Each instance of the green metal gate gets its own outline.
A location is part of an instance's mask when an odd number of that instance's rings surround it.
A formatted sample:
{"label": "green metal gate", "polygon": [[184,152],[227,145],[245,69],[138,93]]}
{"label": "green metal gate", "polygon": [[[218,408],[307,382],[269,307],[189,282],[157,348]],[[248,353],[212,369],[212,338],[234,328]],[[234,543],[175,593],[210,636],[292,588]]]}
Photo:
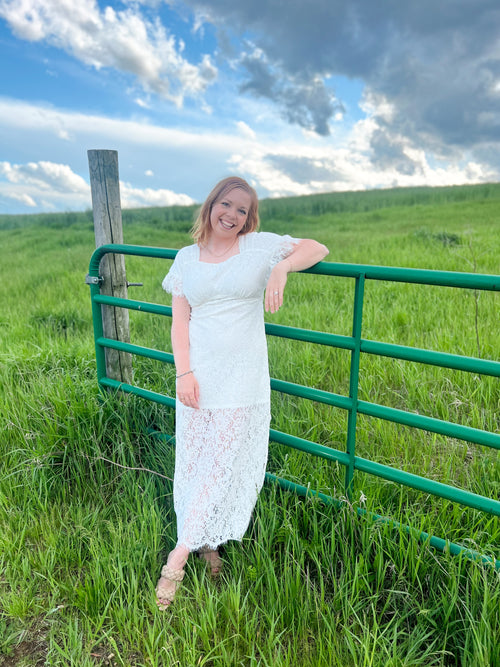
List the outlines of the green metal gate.
{"label": "green metal gate", "polygon": [[[493,291],[500,291],[500,276],[429,270],[322,262],[304,272],[328,276],[350,278],[355,281],[352,335],[346,336],[266,323],[266,334],[348,350],[351,354],[349,395],[345,396],[276,379],[270,381],[274,390],[346,410],[348,414],[345,452],[271,429],[270,440],[339,463],[345,467],[345,494],[350,499],[354,475],[356,470],[413,488],[500,517],[500,501],[394,468],[356,455],[356,415],[362,414],[500,450],[500,434],[457,424],[358,399],[360,357],[361,353],[426,364],[496,377],[500,377],[500,362],[362,339],[364,287],[367,280],[409,283]],[[152,391],[120,382],[106,376],[104,348],[110,348],[173,364],[173,354],[103,337],[101,304],[167,316],[173,314],[170,307],[146,302],[101,295],[99,269],[101,259],[108,253],[174,260],[177,250],[117,244],[101,246],[93,253],[86,282],[90,285],[95,341],[98,382],[100,386],[131,393],[170,407],[175,407],[175,399]],[[399,524],[391,519],[357,508],[357,512],[372,520],[385,521],[403,529],[438,549],[480,560],[500,568],[500,562],[457,544]],[[312,494],[309,489],[267,473],[267,479],[302,495]],[[342,502],[324,494],[313,494],[330,504],[341,506]]]}

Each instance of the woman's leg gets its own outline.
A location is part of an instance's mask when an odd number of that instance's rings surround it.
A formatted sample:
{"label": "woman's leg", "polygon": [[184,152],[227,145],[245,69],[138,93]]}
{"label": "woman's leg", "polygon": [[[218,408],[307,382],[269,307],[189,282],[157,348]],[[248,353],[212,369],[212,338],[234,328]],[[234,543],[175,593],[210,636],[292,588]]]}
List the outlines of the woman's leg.
{"label": "woman's leg", "polygon": [[204,547],[198,551],[199,557],[205,560],[209,568],[210,573],[213,577],[217,577],[220,573],[223,567],[223,563],[218,549],[212,549],[208,547]]}
{"label": "woman's leg", "polygon": [[187,547],[181,545],[177,545],[169,554],[167,560],[167,565],[171,568],[175,570],[179,569],[183,569],[188,559],[190,551]]}
{"label": "woman's leg", "polygon": [[164,567],[156,588],[157,598],[157,604],[162,611],[173,601],[176,591],[179,586],[184,574],[183,569],[188,559],[190,550],[182,545],[178,545],[170,552],[167,559],[167,563]]}

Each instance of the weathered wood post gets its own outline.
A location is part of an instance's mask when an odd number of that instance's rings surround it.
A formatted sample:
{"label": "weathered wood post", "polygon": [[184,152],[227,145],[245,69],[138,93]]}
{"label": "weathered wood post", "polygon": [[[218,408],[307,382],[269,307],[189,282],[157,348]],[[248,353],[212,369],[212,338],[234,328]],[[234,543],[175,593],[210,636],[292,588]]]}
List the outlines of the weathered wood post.
{"label": "weathered wood post", "polygon": [[[123,244],[123,234],[119,186],[118,153],[113,150],[88,150],[88,156],[96,247],[106,244]],[[102,294],[123,298],[128,296],[124,255],[111,253],[104,256],[100,268],[100,274],[104,279],[101,288]],[[104,337],[130,343],[129,314],[127,309],[108,306],[102,306]],[[133,375],[131,354],[107,348],[105,350],[107,376],[121,382],[132,383]]]}

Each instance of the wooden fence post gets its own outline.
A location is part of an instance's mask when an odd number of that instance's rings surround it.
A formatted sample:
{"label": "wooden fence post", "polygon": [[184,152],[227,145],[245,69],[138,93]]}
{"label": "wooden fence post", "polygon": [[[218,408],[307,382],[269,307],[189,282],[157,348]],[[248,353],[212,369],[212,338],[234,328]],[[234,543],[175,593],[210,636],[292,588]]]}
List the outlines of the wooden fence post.
{"label": "wooden fence post", "polygon": [[[118,172],[118,152],[113,150],[88,150],[88,156],[94,223],[96,247],[109,243],[123,244],[123,235]],[[100,275],[104,278],[100,293],[126,299],[128,294],[125,266],[125,260],[123,254],[106,254],[100,265]],[[129,314],[128,309],[102,306],[104,337],[130,343]],[[131,384],[133,379],[132,362],[132,354],[105,348],[107,376],[118,381]]]}

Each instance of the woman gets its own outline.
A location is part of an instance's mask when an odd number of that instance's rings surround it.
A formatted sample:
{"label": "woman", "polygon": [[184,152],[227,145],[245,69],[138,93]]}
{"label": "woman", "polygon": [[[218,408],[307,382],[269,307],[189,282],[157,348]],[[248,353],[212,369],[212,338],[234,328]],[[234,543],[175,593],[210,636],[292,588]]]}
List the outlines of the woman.
{"label": "woman", "polygon": [[174,483],[174,505],[177,517],[178,541],[162,570],[157,587],[157,604],[163,610],[171,603],[184,575],[184,566],[191,551],[197,551],[207,562],[213,576],[219,572],[222,564],[217,548],[229,540],[242,540],[265,476],[270,418],[270,385],[262,303],[265,289],[265,310],[274,314],[281,307],[288,273],[305,269],[324,259],[329,249],[316,241],[256,232],[259,223],[257,194],[242,178],[230,177],[217,184],[201,208],[193,230],[194,244],[180,250],[161,286],[172,295],[172,344],[176,369],[176,457]]}

